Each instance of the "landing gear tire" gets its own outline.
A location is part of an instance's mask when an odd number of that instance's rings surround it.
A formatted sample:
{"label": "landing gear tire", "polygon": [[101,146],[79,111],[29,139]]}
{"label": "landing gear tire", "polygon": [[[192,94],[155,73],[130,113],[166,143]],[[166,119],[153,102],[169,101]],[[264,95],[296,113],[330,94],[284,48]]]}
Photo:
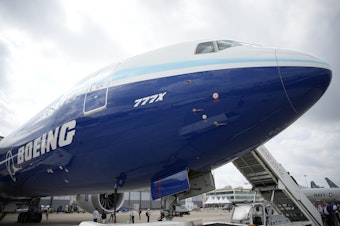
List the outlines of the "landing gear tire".
{"label": "landing gear tire", "polygon": [[24,223],[28,221],[28,214],[25,212],[21,213],[19,213],[18,218],[17,222],[18,221],[20,223]]}
{"label": "landing gear tire", "polygon": [[32,221],[36,223],[40,223],[42,219],[42,213],[34,213],[32,216]]}
{"label": "landing gear tire", "polygon": [[17,222],[18,221],[20,223],[26,223],[31,222],[40,223],[42,219],[42,213],[33,213],[33,214],[29,212],[22,212],[24,213],[19,213],[18,218]]}

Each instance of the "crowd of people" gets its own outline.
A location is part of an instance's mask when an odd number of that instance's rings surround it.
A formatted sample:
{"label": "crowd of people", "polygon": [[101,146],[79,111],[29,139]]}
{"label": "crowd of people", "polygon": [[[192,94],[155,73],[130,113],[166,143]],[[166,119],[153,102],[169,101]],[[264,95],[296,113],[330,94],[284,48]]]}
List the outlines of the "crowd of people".
{"label": "crowd of people", "polygon": [[[316,203],[315,206],[322,217],[322,219],[324,223],[324,225],[329,226],[340,226],[340,206],[339,204],[329,203]],[[106,223],[107,215],[105,211],[103,210],[101,214],[99,212],[96,208],[93,212],[93,221],[97,223],[101,219],[101,223],[105,224]],[[130,214],[130,219],[129,223],[135,223],[135,217],[137,213],[134,209],[131,209]],[[145,213],[146,217],[146,222],[150,222],[150,219],[151,213],[149,208]],[[142,213],[142,209],[138,209],[139,220],[141,220]],[[114,214],[112,213],[111,212],[109,221],[113,221],[114,219]]]}
{"label": "crowd of people", "polygon": [[[106,222],[107,217],[107,213],[103,210],[101,214],[99,212],[97,208],[93,211],[93,221],[95,222],[99,222],[101,219],[101,223],[105,224]],[[129,223],[133,223],[135,222],[135,218],[136,212],[134,209],[131,209],[130,214],[130,219]],[[151,213],[149,208],[145,213],[146,217],[146,222],[150,222],[150,219]],[[114,221],[114,213],[111,213],[108,221]],[[143,209],[140,209],[138,210],[139,220],[141,220],[142,210]]]}
{"label": "crowd of people", "polygon": [[339,204],[329,203],[319,203],[315,205],[319,213],[321,214],[324,224],[328,226],[340,226],[340,215],[339,217],[340,211],[340,206]]}

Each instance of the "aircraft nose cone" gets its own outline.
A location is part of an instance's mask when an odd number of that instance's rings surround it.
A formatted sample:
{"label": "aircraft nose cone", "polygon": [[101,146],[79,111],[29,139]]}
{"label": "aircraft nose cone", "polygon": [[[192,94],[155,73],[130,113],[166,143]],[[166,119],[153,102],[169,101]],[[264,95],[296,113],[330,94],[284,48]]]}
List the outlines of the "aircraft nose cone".
{"label": "aircraft nose cone", "polygon": [[286,93],[287,98],[295,112],[301,114],[308,110],[313,104],[317,102],[327,89],[331,81],[332,73],[329,65],[322,60],[313,56],[303,53],[294,51],[282,50],[276,50],[276,56],[279,72],[282,80],[282,84]]}

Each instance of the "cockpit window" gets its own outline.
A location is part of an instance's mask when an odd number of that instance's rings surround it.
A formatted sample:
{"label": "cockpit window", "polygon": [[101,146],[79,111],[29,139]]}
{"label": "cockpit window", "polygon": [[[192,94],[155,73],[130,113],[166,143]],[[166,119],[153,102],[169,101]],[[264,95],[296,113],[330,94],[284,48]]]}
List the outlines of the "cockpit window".
{"label": "cockpit window", "polygon": [[240,46],[240,43],[234,41],[226,40],[219,40],[221,41],[217,41],[218,50],[222,50],[228,48],[236,46]]}
{"label": "cockpit window", "polygon": [[213,42],[206,42],[198,44],[196,51],[196,54],[206,53],[215,52],[214,46]]}
{"label": "cockpit window", "polygon": [[231,47],[243,45],[240,43],[235,41],[227,40],[221,40],[217,41],[214,41],[199,43],[196,49],[196,54],[207,53],[215,52],[226,49]]}

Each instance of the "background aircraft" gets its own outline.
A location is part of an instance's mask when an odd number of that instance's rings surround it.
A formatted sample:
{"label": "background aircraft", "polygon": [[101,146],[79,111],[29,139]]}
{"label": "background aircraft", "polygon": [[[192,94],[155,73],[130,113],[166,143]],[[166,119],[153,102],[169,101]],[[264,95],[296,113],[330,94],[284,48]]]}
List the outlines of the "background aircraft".
{"label": "background aircraft", "polygon": [[279,49],[258,47],[240,42],[227,40],[206,41],[183,43],[146,53],[109,66],[87,77],[71,90],[48,106],[29,121],[0,142],[0,182],[2,213],[6,213],[14,206],[25,203],[31,211],[19,214],[18,222],[41,221],[41,213],[37,212],[39,197],[46,196],[77,194],[80,207],[88,211],[98,207],[112,213],[123,202],[123,194],[118,192],[144,187],[151,187],[152,199],[161,198],[165,208],[171,215],[176,199],[189,197],[215,189],[211,170],[224,164],[264,143],[283,130],[296,120],[318,101],[328,87],[332,74],[329,65],[320,59],[301,52]]}
{"label": "background aircraft", "polygon": [[325,179],[330,187],[331,188],[339,188],[334,182],[329,179],[330,178],[325,177]]}
{"label": "background aircraft", "polygon": [[318,185],[313,181],[311,181],[311,188],[320,188],[322,187]]}
{"label": "background aircraft", "polygon": [[[329,179],[330,178],[325,177],[325,179],[330,188],[339,188],[334,182]],[[313,181],[311,181],[311,188],[322,188],[322,187],[318,185]]]}
{"label": "background aircraft", "polygon": [[326,188],[318,185],[313,181],[311,181],[311,188],[300,186],[301,189],[306,196],[313,202],[319,202],[334,203],[338,203],[340,200],[340,188],[339,188],[330,180],[326,177],[326,180],[330,186],[330,188]]}
{"label": "background aircraft", "polygon": [[301,188],[301,189],[306,196],[313,202],[321,202],[332,203],[336,203],[340,202],[340,188]]}

